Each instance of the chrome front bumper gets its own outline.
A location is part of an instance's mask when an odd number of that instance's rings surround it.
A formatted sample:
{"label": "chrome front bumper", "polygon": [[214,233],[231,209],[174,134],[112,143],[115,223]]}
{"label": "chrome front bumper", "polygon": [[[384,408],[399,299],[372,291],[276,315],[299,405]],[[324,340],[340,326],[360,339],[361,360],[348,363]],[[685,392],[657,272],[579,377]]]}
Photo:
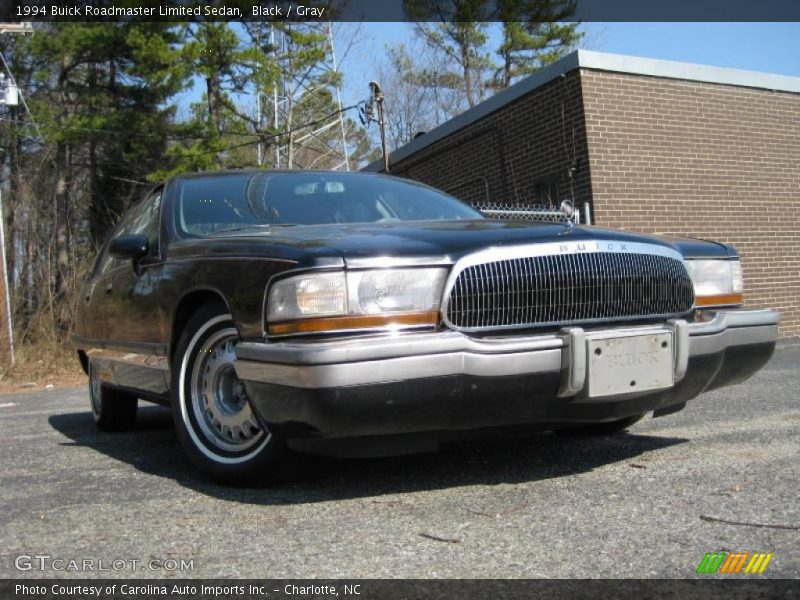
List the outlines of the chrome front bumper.
{"label": "chrome front bumper", "polygon": [[[496,377],[553,372],[561,372],[560,397],[577,395],[583,388],[586,375],[585,329],[574,327],[563,329],[559,334],[476,338],[456,332],[402,334],[392,337],[353,338],[327,341],[243,342],[237,346],[236,371],[241,380],[302,389],[327,389],[450,376]],[[684,377],[690,358],[723,352],[728,348],[758,344],[774,344],[778,336],[778,313],[770,310],[726,310],[717,312],[710,321],[698,323],[675,320],[661,326],[621,327],[603,330],[624,335],[628,333],[644,334],[657,330],[671,329],[674,337],[674,375],[676,383]]]}
{"label": "chrome front bumper", "polygon": [[[236,373],[244,380],[252,407],[270,429],[289,439],[370,437],[412,433],[464,431],[505,426],[532,426],[549,429],[588,423],[610,422],[653,411],[658,416],[673,413],[703,391],[743,381],[764,365],[773,352],[777,335],[777,314],[771,311],[735,311],[718,312],[710,321],[690,324],[680,321],[645,327],[622,327],[604,330],[572,328],[550,335],[473,338],[457,332],[424,333],[318,341],[240,343],[237,347]],[[592,394],[592,377],[587,375],[587,348],[601,338],[613,342],[621,337],[652,333],[662,344],[668,332],[672,340],[672,364],[661,364],[664,372],[673,376],[669,387],[645,387],[605,394]]]}

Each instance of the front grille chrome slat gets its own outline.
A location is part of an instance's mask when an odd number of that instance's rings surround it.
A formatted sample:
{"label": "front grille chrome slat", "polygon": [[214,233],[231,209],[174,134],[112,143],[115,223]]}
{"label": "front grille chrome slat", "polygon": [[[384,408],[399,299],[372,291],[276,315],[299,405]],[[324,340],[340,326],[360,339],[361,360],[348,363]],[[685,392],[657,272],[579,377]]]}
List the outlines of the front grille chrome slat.
{"label": "front grille chrome slat", "polygon": [[681,259],[672,255],[625,252],[579,252],[577,253],[510,256],[499,260],[486,260],[467,265],[456,272],[445,303],[445,322],[455,329],[471,331],[510,328],[540,327],[642,318],[666,318],[685,314],[691,310],[694,300],[692,283]]}

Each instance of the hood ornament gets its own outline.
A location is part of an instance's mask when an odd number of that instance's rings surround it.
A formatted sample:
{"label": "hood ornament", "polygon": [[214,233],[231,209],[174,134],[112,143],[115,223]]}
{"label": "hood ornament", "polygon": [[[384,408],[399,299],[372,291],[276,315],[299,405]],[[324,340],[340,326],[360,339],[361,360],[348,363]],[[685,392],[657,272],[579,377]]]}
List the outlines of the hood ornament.
{"label": "hood ornament", "polygon": [[563,200],[560,204],[559,209],[564,217],[564,224],[566,228],[560,235],[564,235],[572,233],[574,226],[575,206],[570,200]]}

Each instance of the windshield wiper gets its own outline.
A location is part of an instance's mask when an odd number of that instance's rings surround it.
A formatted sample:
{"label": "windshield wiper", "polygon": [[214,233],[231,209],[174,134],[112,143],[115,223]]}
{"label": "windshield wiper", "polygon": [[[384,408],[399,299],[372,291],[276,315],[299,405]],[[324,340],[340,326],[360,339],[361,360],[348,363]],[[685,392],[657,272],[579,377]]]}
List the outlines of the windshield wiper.
{"label": "windshield wiper", "polygon": [[240,231],[250,229],[267,229],[273,226],[270,224],[249,224],[247,225],[237,226],[229,228],[221,229],[216,231],[211,235],[215,235],[220,233]]}

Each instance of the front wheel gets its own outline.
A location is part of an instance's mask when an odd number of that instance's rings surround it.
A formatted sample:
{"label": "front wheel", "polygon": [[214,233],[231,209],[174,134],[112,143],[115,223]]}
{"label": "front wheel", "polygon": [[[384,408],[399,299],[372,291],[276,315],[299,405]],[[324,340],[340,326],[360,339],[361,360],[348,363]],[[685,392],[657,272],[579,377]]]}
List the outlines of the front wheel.
{"label": "front wheel", "polygon": [[190,319],[177,345],[172,374],[173,415],[179,440],[191,460],[202,470],[216,480],[231,484],[250,484],[269,477],[283,452],[284,443],[266,428],[250,406],[244,384],[237,376],[233,364],[238,335],[231,316],[221,306],[205,305]]}

